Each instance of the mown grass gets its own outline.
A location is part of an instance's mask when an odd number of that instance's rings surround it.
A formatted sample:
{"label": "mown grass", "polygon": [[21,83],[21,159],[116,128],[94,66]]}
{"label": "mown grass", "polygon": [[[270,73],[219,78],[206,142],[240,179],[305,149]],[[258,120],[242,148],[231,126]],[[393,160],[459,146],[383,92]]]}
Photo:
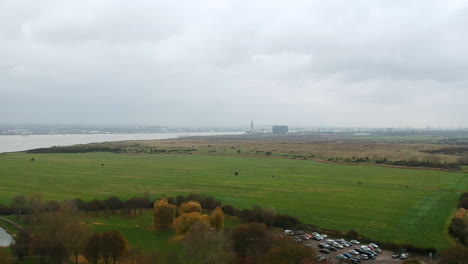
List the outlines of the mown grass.
{"label": "mown grass", "polygon": [[180,246],[176,243],[171,243],[170,240],[176,234],[171,230],[166,232],[162,231],[155,232],[151,227],[152,227],[153,218],[151,210],[144,210],[141,216],[122,217],[118,215],[102,216],[95,216],[91,215],[86,218],[86,222],[90,225],[95,232],[101,232],[117,230],[121,232],[126,238],[131,246],[145,251],[158,252],[164,252],[177,251]]}
{"label": "mown grass", "polygon": [[[353,229],[374,239],[402,243],[409,243],[420,246],[443,248],[452,242],[447,234],[448,222],[453,214],[460,192],[467,189],[468,179],[466,174],[423,170],[400,169],[365,166],[326,164],[306,160],[198,155],[132,155],[105,153],[67,154],[34,154],[16,153],[0,155],[0,202],[8,204],[13,195],[41,192],[49,199],[81,199],[106,198],[114,194],[125,199],[149,190],[158,195],[171,195],[186,194],[191,192],[212,195],[224,202],[244,209],[256,204],[298,217],[306,223],[343,231]],[[35,162],[29,161],[34,156]]]}
{"label": "mown grass", "polygon": [[[90,225],[95,232],[102,232],[116,230],[120,231],[126,238],[131,246],[147,252],[165,253],[172,252],[181,252],[181,244],[174,240],[175,236],[175,233],[173,229],[166,231],[153,230],[152,226],[153,218],[153,214],[152,210],[148,209],[142,211],[142,215],[122,217],[117,214],[115,215],[103,216],[102,215],[98,216],[88,215],[85,222]],[[231,228],[241,223],[241,220],[237,217],[225,215],[225,228]]]}

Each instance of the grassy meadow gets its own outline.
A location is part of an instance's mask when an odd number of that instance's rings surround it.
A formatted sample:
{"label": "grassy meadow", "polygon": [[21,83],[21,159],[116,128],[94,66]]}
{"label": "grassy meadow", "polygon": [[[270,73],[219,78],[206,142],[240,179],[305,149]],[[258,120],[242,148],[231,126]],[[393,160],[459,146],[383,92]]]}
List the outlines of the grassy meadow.
{"label": "grassy meadow", "polygon": [[[46,199],[81,199],[105,198],[114,195],[125,198],[140,194],[149,189],[155,196],[186,194],[190,192],[208,194],[236,207],[247,208],[255,204],[265,207],[273,207],[279,212],[296,216],[304,222],[326,228],[346,231],[352,229],[375,239],[431,247],[443,248],[451,243],[446,230],[449,222],[454,213],[459,194],[468,187],[468,174],[461,173],[362,166],[327,164],[304,160],[280,159],[275,158],[164,154],[138,155],[103,153],[69,154],[38,154],[13,153],[0,155],[0,203],[9,204],[12,197],[18,194],[43,193]],[[96,219],[96,223],[108,221],[105,219]],[[127,226],[129,237],[133,231]],[[152,218],[148,213],[145,223]],[[106,224],[96,228],[106,229]],[[140,226],[144,223],[134,223]]]}

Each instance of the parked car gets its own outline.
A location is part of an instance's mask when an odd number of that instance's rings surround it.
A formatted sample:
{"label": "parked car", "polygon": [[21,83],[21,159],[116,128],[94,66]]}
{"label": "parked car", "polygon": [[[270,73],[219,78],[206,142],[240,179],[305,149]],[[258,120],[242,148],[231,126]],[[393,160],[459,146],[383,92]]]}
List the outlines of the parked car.
{"label": "parked car", "polygon": [[324,239],[319,235],[314,235],[312,238],[315,240],[320,241]]}
{"label": "parked car", "polygon": [[370,251],[365,250],[364,254],[367,254],[371,259],[375,259],[377,255],[377,254],[369,250]]}
{"label": "parked car", "polygon": [[367,246],[370,250],[374,250],[375,248],[369,245]]}
{"label": "parked car", "polygon": [[335,247],[331,246],[330,245],[327,249],[331,251],[336,251],[337,249]]}
{"label": "parked car", "polygon": [[406,253],[404,253],[400,255],[400,259],[404,260],[408,258],[408,254]]}
{"label": "parked car", "polygon": [[319,255],[318,257],[317,255],[317,259],[319,262],[323,262],[327,260],[327,258]]}
{"label": "parked car", "polygon": [[400,254],[396,253],[391,256],[393,257],[391,258],[396,259],[400,257]]}
{"label": "parked car", "polygon": [[356,258],[351,258],[351,260],[352,264],[357,264],[361,262],[360,259]]}
{"label": "parked car", "polygon": [[343,253],[342,255],[346,257],[347,258],[352,258],[352,255],[349,253]]}
{"label": "parked car", "polygon": [[320,234],[316,232],[314,232],[313,231],[312,236],[316,236]]}
{"label": "parked car", "polygon": [[343,249],[343,246],[340,244],[336,243],[332,245],[335,247],[341,249]]}
{"label": "parked car", "polygon": [[379,248],[379,246],[378,245],[374,243],[370,243],[369,245],[375,248]]}
{"label": "parked car", "polygon": [[368,255],[364,254],[361,254],[360,257],[361,259],[368,260],[369,259]]}
{"label": "parked car", "polygon": [[339,254],[335,257],[338,259],[345,259],[345,256],[341,254]]}
{"label": "parked car", "polygon": [[301,242],[303,240],[299,237],[297,236],[293,238],[295,239],[294,240],[297,242]]}
{"label": "parked car", "polygon": [[354,250],[362,254],[364,251],[364,250],[360,248],[358,248],[354,249]]}
{"label": "parked car", "polygon": [[329,245],[325,243],[321,243],[317,246],[320,248],[328,248],[329,246]]}
{"label": "parked car", "polygon": [[369,250],[371,249],[367,246],[363,246],[365,245],[361,246],[361,249],[368,250]]}
{"label": "parked car", "polygon": [[329,239],[325,242],[330,245],[333,245],[337,242],[333,241],[335,240]]}
{"label": "parked car", "polygon": [[374,251],[380,254],[381,252],[382,254],[382,250],[379,248],[375,248]]}
{"label": "parked car", "polygon": [[355,250],[350,250],[349,252],[354,255],[360,255],[358,254],[360,253]]}
{"label": "parked car", "polygon": [[291,230],[285,230],[284,233],[288,235],[294,235],[294,232]]}
{"label": "parked car", "polygon": [[374,257],[375,257],[376,254],[371,252],[367,250],[361,249],[356,249],[356,251],[360,253],[362,256],[362,254],[366,255],[371,258]]}
{"label": "parked car", "polygon": [[360,242],[356,240],[351,240],[350,242],[353,244],[360,244]]}
{"label": "parked car", "polygon": [[331,253],[330,252],[328,249],[322,248],[318,250],[320,251],[319,252],[327,254]]}
{"label": "parked car", "polygon": [[320,234],[321,237],[325,238],[329,237],[325,234]]}

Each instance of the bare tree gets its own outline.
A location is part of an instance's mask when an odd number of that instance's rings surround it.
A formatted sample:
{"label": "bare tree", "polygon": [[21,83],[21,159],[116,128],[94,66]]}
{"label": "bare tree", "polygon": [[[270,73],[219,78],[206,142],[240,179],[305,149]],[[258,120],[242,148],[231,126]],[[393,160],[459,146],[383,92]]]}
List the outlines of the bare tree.
{"label": "bare tree", "polygon": [[75,264],[78,264],[78,256],[83,253],[84,246],[86,242],[89,238],[91,234],[90,227],[85,224],[79,221],[75,220],[68,223],[64,226],[62,234],[62,238],[65,246],[75,258]]}
{"label": "bare tree", "polygon": [[14,197],[12,201],[11,206],[14,210],[16,218],[18,222],[21,222],[21,216],[25,209],[26,205],[26,197],[23,195],[18,195]]}
{"label": "bare tree", "polygon": [[206,264],[227,263],[231,263],[234,259],[234,255],[230,238],[223,233],[225,232],[219,232],[212,228],[205,222],[197,222],[192,227],[191,231],[185,237],[183,243],[188,253],[192,258],[196,259],[201,263]]}

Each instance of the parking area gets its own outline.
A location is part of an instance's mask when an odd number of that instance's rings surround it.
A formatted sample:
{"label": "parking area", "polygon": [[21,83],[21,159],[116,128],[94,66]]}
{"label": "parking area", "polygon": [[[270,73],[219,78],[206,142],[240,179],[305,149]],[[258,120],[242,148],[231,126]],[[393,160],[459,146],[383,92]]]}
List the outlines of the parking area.
{"label": "parking area", "polygon": [[[358,260],[353,260],[354,263],[371,264],[371,263],[392,264],[400,264],[405,260],[398,258],[391,258],[396,253],[391,251],[373,247],[374,248],[373,252],[380,251],[375,257],[375,259],[370,258],[366,260],[366,254],[361,254],[365,252],[361,247],[364,246],[369,246],[369,243],[351,243],[349,240],[345,240],[341,238],[333,238],[327,237],[317,240],[310,234],[293,234],[286,232],[286,234],[292,237],[297,243],[301,243],[316,250],[321,257],[323,261],[327,260],[337,264],[341,259],[336,257],[339,255],[343,259],[350,258],[345,256],[348,256]],[[318,251],[322,248],[329,248],[332,247],[336,250],[328,250],[329,254],[326,250]],[[359,252],[349,253],[353,250],[363,251]],[[329,246],[325,246],[326,243]],[[336,246],[330,246],[334,244]],[[379,245],[371,244],[377,246]],[[360,241],[352,241],[356,242]]]}

